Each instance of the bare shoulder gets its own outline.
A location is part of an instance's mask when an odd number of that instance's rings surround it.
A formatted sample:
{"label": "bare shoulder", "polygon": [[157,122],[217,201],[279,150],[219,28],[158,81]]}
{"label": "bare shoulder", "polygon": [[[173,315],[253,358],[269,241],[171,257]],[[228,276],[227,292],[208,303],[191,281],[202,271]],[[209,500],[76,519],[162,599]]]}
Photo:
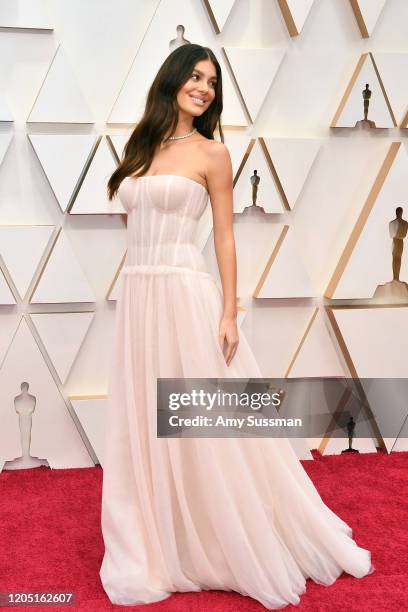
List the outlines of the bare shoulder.
{"label": "bare shoulder", "polygon": [[206,141],[202,141],[201,145],[203,153],[205,157],[205,164],[207,180],[212,178],[211,177],[220,173],[229,174],[231,167],[231,160],[229,151],[225,143],[219,141],[206,139]]}
{"label": "bare shoulder", "polygon": [[231,160],[229,151],[226,145],[220,141],[207,139],[200,142],[202,161],[202,165],[203,177],[206,182],[212,200],[217,194],[221,195],[227,193],[232,193],[233,183],[233,173]]}
{"label": "bare shoulder", "polygon": [[203,152],[207,153],[210,156],[216,155],[221,157],[223,156],[229,156],[229,152],[227,146],[223,142],[216,140],[206,139],[199,142],[202,148]]}

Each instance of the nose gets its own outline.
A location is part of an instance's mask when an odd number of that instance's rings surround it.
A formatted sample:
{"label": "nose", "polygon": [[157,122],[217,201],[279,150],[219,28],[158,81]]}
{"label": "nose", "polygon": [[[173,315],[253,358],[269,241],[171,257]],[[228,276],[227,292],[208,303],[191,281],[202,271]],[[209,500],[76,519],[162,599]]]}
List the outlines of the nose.
{"label": "nose", "polygon": [[198,87],[199,91],[203,93],[207,93],[208,91],[208,86],[204,83],[200,83]]}

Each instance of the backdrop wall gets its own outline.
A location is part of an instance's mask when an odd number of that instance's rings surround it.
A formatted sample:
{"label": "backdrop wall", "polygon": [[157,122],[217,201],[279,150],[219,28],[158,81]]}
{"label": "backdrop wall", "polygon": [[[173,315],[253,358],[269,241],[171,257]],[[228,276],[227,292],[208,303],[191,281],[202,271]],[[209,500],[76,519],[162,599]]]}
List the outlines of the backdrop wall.
{"label": "backdrop wall", "polygon": [[[407,377],[408,300],[403,287],[388,286],[392,278],[391,238],[387,229],[397,206],[407,206],[408,6],[406,0],[378,0],[354,2],[347,0],[126,0],[18,1],[3,1],[0,14],[0,466],[9,469],[38,464],[29,454],[54,467],[90,466],[104,461],[101,446],[109,351],[112,339],[117,277],[124,262],[126,243],[121,203],[106,201],[106,182],[143,107],[144,95],[182,24],[185,39],[212,47],[222,64],[225,90],[224,132],[234,165],[234,227],[237,240],[239,320],[266,377],[315,376]],[[383,438],[380,424],[354,443],[363,452],[407,449],[408,421],[402,410],[399,430],[393,438]],[[211,271],[218,276],[211,231],[210,204],[201,222],[199,240]],[[295,446],[300,458],[310,457],[310,447],[329,453],[341,452],[346,442],[328,437]],[[355,124],[363,118],[362,90],[368,81],[372,94],[369,115],[376,128]],[[253,210],[250,178],[256,168],[260,177],[257,209]],[[408,280],[407,260],[403,252],[400,281]]]}

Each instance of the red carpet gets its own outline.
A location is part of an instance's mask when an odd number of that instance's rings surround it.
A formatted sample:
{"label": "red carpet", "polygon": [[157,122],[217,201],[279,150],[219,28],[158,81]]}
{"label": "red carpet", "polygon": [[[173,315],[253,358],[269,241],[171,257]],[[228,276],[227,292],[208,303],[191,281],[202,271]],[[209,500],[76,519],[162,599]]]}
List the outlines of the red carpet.
{"label": "red carpet", "polygon": [[[253,612],[266,610],[259,602],[232,592],[177,593],[164,601],[149,605],[133,606],[112,606],[103,590],[98,574],[103,554],[103,542],[100,529],[100,509],[102,470],[97,468],[53,470],[44,467],[15,471],[4,471],[0,475],[0,592],[23,590],[74,590],[78,601],[75,609],[83,611],[124,610],[168,612]],[[327,587],[307,581],[307,590],[298,606],[287,606],[284,610],[302,612],[353,612],[394,611],[408,608],[408,453],[393,453],[389,456],[381,452],[362,455],[322,456],[314,450],[315,461],[301,461],[326,504],[353,527],[355,539],[359,545],[371,550],[376,572],[360,580],[343,574],[334,585]],[[19,606],[17,610],[74,610],[69,606]]]}

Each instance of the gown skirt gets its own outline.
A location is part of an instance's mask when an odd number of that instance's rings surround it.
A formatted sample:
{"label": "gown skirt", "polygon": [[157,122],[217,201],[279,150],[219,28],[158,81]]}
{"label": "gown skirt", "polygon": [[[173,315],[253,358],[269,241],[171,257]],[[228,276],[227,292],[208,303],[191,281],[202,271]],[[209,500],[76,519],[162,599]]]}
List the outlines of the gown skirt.
{"label": "gown skirt", "polygon": [[[218,328],[223,308],[222,292],[213,276],[202,266],[180,265],[192,260],[177,260],[177,266],[162,262],[141,263],[140,252],[146,253],[146,226],[152,244],[163,244],[163,236],[174,222],[171,240],[175,240],[174,229],[186,225],[180,219],[199,218],[206,198],[199,183],[171,175],[157,175],[128,181],[122,189],[122,200],[128,212],[128,264],[122,268],[115,315],[114,336],[110,365],[103,473],[101,524],[105,550],[100,572],[102,585],[112,603],[126,605],[149,603],[166,599],[174,591],[231,590],[256,599],[269,610],[299,603],[308,578],[323,585],[331,585],[344,571],[358,579],[374,571],[370,551],[358,546],[352,537],[352,528],[325,505],[287,438],[157,438],[156,377],[217,378],[263,378],[245,335],[240,328],[237,352],[228,367],[218,342]],[[159,221],[163,215],[163,201],[168,214],[174,201],[183,202],[183,214]]]}

